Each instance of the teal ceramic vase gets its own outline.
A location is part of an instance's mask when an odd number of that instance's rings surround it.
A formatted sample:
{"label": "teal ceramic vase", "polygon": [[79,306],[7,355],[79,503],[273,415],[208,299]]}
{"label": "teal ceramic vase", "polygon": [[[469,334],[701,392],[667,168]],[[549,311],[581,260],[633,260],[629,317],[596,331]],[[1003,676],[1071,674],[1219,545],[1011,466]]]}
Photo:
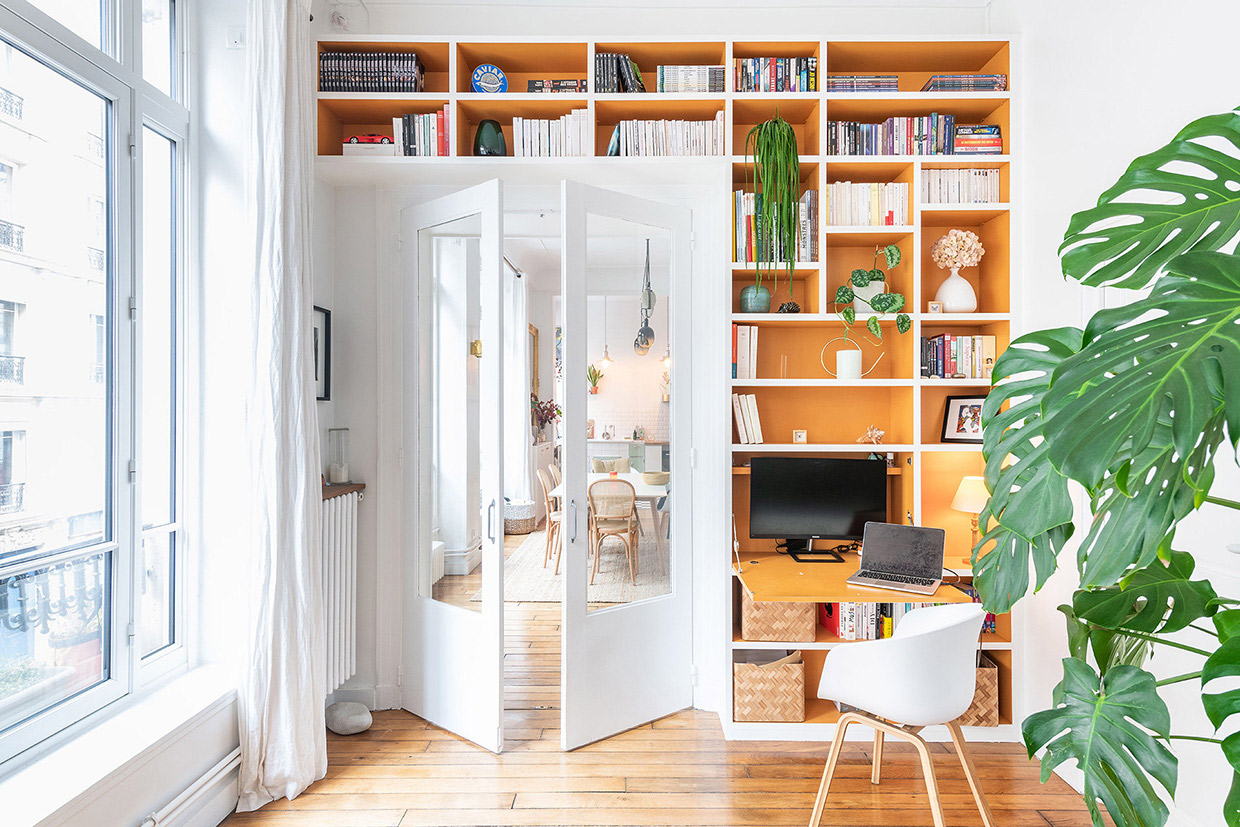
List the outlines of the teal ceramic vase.
{"label": "teal ceramic vase", "polygon": [[479,123],[474,137],[473,156],[507,156],[506,142],[500,124],[492,119],[484,119]]}
{"label": "teal ceramic vase", "polygon": [[742,313],[770,313],[771,297],[769,290],[762,286],[748,285],[742,289],[740,296],[740,307]]}

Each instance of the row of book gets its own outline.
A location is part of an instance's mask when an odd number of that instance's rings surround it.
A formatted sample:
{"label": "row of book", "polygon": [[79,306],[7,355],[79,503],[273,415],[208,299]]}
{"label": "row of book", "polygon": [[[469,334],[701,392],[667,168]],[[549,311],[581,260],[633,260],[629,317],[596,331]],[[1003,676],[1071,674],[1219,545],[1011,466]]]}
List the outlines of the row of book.
{"label": "row of book", "polygon": [[788,240],[778,236],[768,227],[763,226],[759,218],[762,206],[763,194],[736,190],[734,194],[734,213],[733,230],[734,262],[772,261],[818,261],[819,247],[817,228],[819,224],[819,195],[817,190],[807,190],[799,200],[799,226],[793,249],[786,249]]}
{"label": "row of book", "polygon": [[758,378],[756,374],[757,346],[759,327],[752,325],[734,324],[732,326],[732,379],[737,380],[752,380]]}
{"label": "row of book", "polygon": [[527,93],[569,93],[584,94],[588,92],[588,79],[570,79],[527,79]]}
{"label": "row of book", "polygon": [[957,169],[924,169],[921,181],[921,198],[923,203],[940,204],[966,204],[997,203],[1001,201],[1000,192],[1000,170],[995,169],[955,168]]}
{"label": "row of book", "polygon": [[659,120],[623,120],[618,123],[610,140],[607,155],[612,156],[715,156],[724,154],[724,114],[721,110],[711,121]]}
{"label": "row of book", "polygon": [[818,59],[814,57],[782,58],[777,57],[759,57],[755,58],[738,58],[734,60],[735,92],[818,92]]}
{"label": "row of book", "polygon": [[898,75],[833,75],[826,78],[826,92],[898,92]]}
{"label": "row of book", "polygon": [[725,91],[726,76],[724,65],[658,65],[657,70],[657,79],[656,88],[658,92],[678,93],[721,93]]}
{"label": "row of book", "polygon": [[449,126],[450,122],[447,105],[442,109],[434,113],[420,114],[411,114],[393,118],[393,132],[396,155],[429,157],[444,157],[450,154]]}
{"label": "row of book", "polygon": [[739,442],[743,444],[761,444],[763,441],[760,419],[754,394],[742,394],[732,393],[732,399],[734,416]]}
{"label": "row of book", "polygon": [[425,70],[416,53],[384,52],[348,52],[326,51],[319,54],[319,89],[325,92],[422,92],[424,88]]}
{"label": "row of book", "polygon": [[1006,74],[941,74],[930,77],[922,88],[921,92],[1002,92],[1007,90],[1007,83],[1008,79]]}
{"label": "row of book", "polygon": [[595,53],[595,91],[599,93],[643,93],[647,91],[639,71],[636,66],[627,54],[611,53]]}
{"label": "row of book", "polygon": [[[997,632],[997,619],[995,614],[991,613],[987,613],[983,624],[982,633],[993,633]],[[957,588],[969,595],[974,603],[982,603],[983,601],[979,592],[974,586],[956,585]]]}
{"label": "row of book", "polygon": [[929,378],[991,379],[996,357],[996,337],[992,335],[975,335],[963,336],[951,334],[942,334],[932,337],[921,337],[921,376]]}
{"label": "row of book", "polygon": [[[827,632],[840,640],[849,641],[884,639],[892,637],[901,620],[909,612],[923,607],[946,605],[942,603],[929,602],[921,603],[873,603],[841,602],[819,604],[819,623]],[[983,632],[995,633],[997,624],[995,616],[988,613],[983,624]],[[980,602],[976,590],[970,587],[960,587],[964,591],[972,595],[975,602]]]}
{"label": "row of book", "polygon": [[1001,131],[999,125],[973,125],[955,127],[952,153],[957,155],[970,154],[1002,154],[1003,146]]}
{"label": "row of book", "polygon": [[828,123],[826,133],[827,154],[846,156],[901,155],[998,154],[1003,152],[1002,134],[999,125],[956,125],[955,116],[933,113],[927,116],[889,118],[881,123],[838,121]]}
{"label": "row of book", "polygon": [[512,152],[515,157],[557,157],[593,155],[593,149],[589,143],[589,126],[588,109],[575,109],[557,119],[534,119],[514,117],[512,123]]}
{"label": "row of book", "polygon": [[828,223],[833,226],[906,226],[909,221],[909,188],[907,183],[855,183],[844,181],[829,184],[826,192]]}

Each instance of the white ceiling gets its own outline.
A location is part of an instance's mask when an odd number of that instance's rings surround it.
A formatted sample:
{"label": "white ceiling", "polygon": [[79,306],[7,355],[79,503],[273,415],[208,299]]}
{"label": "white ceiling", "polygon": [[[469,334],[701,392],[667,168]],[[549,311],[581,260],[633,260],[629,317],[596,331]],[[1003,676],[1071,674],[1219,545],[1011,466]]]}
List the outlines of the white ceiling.
{"label": "white ceiling", "polygon": [[[614,295],[640,292],[645,256],[645,239],[650,238],[651,272],[652,287],[659,293],[666,294],[670,239],[666,231],[645,225],[590,216],[587,245],[587,266],[590,272],[589,292]],[[531,288],[543,292],[560,292],[561,260],[560,216],[558,210],[507,212],[504,218],[504,251],[510,262],[530,280]]]}

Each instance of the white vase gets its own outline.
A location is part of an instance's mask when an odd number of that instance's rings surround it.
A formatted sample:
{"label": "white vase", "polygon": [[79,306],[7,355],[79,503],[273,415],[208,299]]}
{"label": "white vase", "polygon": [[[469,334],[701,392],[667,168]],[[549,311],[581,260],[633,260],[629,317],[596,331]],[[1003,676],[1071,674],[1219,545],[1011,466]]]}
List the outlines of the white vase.
{"label": "white vase", "polygon": [[874,312],[868,303],[873,297],[886,292],[886,285],[885,281],[872,281],[865,287],[853,287],[855,298],[853,302],[854,311],[859,314],[862,313],[870,313]]}
{"label": "white vase", "polygon": [[853,380],[860,379],[862,375],[862,354],[859,349],[844,348],[836,352],[836,378],[842,380]]}
{"label": "white vase", "polygon": [[944,313],[970,313],[977,310],[977,296],[971,284],[959,274],[959,268],[952,267],[948,278],[939,287],[935,295],[935,301],[942,303]]}

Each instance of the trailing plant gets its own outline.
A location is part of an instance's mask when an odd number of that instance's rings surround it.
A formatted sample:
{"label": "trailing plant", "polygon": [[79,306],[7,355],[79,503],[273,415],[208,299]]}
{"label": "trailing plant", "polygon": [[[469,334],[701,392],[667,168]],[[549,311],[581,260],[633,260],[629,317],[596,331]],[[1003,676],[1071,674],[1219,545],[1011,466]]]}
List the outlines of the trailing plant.
{"label": "trailing plant", "polygon": [[595,365],[591,364],[587,366],[587,377],[589,384],[593,387],[597,387],[603,375],[603,374]]}
{"label": "trailing plant", "polygon": [[905,313],[899,312],[907,305],[903,294],[888,292],[879,293],[867,299],[855,292],[857,288],[864,288],[875,282],[886,282],[886,273],[879,266],[881,254],[887,273],[901,263],[901,251],[897,245],[875,246],[874,261],[871,269],[854,269],[851,274],[848,283],[839,287],[834,298],[836,313],[844,324],[845,330],[844,338],[848,339],[856,320],[854,300],[865,303],[874,312],[866,320],[866,329],[878,340],[882,339],[881,320],[889,313],[896,313],[896,328],[901,335],[911,329],[911,318]]}
{"label": "trailing plant", "polygon": [[774,118],[755,125],[746,135],[745,156],[751,159],[749,169],[756,170],[757,188],[757,208],[754,218],[755,246],[755,287],[761,287],[764,276],[764,266],[770,267],[776,288],[778,264],[784,262],[790,285],[800,231],[800,177],[797,139],[791,124],[779,117],[777,112]]}
{"label": "trailing plant", "polygon": [[[1194,577],[1195,557],[1176,548],[1176,526],[1204,505],[1240,510],[1240,502],[1213,494],[1215,455],[1225,446],[1234,462],[1240,430],[1240,256],[1221,252],[1240,230],[1240,110],[1202,118],[1186,126],[1169,144],[1135,161],[1094,207],[1073,216],[1060,251],[1065,274],[1087,285],[1149,290],[1149,297],[1095,314],[1085,327],[1038,331],[1017,339],[995,364],[995,385],[983,408],[985,478],[991,497],[980,518],[987,531],[972,552],[976,583],[989,610],[1005,613],[1030,590],[1044,585],[1069,539],[1082,534],[1075,558],[1080,582],[1070,605],[1059,607],[1067,620],[1069,651],[1050,709],[1030,715],[1022,729],[1030,755],[1043,748],[1043,779],[1062,762],[1075,759],[1085,775],[1084,795],[1095,825],[1101,825],[1100,801],[1118,824],[1139,827],[1164,825],[1179,772],[1172,745],[1177,738],[1216,743],[1234,773],[1222,816],[1229,827],[1240,827],[1240,737],[1232,717],[1240,713],[1240,690],[1220,679],[1240,677],[1240,600],[1219,596],[1208,580]],[[1159,689],[1189,681],[1200,685],[1203,708],[1216,733],[1178,734]],[[1154,653],[1167,646],[1201,659],[1199,669],[1159,680],[1145,667]],[[1074,517],[1070,480],[1080,484],[1089,496],[1090,517],[1079,524]]]}

